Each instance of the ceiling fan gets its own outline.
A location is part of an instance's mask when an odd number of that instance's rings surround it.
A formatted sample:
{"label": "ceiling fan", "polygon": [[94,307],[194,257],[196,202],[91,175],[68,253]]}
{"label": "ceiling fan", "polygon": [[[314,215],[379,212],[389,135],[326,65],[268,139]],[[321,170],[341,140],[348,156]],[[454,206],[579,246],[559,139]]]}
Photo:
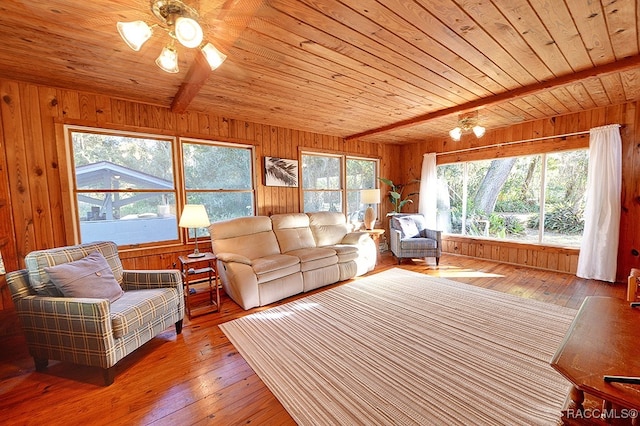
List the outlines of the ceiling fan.
{"label": "ceiling fan", "polygon": [[178,53],[175,46],[176,41],[186,48],[198,48],[203,54],[212,71],[217,68],[226,60],[226,55],[212,44],[204,39],[204,32],[199,22],[199,15],[197,10],[179,0],[151,0],[151,11],[160,23],[149,24],[141,20],[117,23],[118,32],[128,46],[135,51],[139,51],[144,43],[152,37],[155,28],[168,32],[171,41],[163,49],[155,62],[163,70],[169,73],[179,73],[178,58]]}

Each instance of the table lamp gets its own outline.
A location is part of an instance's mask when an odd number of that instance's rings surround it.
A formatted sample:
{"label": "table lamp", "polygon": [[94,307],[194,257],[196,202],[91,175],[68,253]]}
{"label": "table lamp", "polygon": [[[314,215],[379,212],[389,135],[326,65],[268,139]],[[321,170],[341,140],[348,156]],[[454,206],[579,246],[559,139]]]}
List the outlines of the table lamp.
{"label": "table lamp", "polygon": [[198,228],[210,226],[209,218],[204,206],[200,204],[186,204],[183,210],[180,218],[179,227],[184,228],[195,228],[195,245],[194,252],[188,255],[189,258],[197,258],[202,257],[205,255],[200,253],[198,247],[198,240],[197,238]]}
{"label": "table lamp", "polygon": [[372,230],[376,221],[377,217],[376,211],[371,205],[380,203],[380,189],[365,189],[361,191],[361,202],[364,204],[369,204],[365,212],[364,219],[364,224],[367,230]]}

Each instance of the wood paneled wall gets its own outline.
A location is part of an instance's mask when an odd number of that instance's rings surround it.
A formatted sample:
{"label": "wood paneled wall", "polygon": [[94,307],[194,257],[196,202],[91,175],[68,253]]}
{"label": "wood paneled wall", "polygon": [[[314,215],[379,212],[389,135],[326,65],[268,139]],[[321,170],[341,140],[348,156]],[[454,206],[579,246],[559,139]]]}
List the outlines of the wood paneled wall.
{"label": "wood paneled wall", "polygon": [[[443,139],[402,146],[354,141],[346,142],[341,138],[231,119],[220,115],[197,113],[174,114],[164,107],[121,100],[104,95],[59,89],[0,79],[0,115],[2,126],[0,134],[0,247],[7,269],[14,270],[23,266],[23,258],[29,251],[69,244],[69,230],[64,218],[66,188],[60,183],[59,150],[56,122],[251,144],[255,146],[256,156],[258,215],[300,211],[300,189],[263,186],[263,156],[298,158],[301,150],[309,149],[380,158],[380,174],[397,182],[406,182],[420,176],[422,154],[429,152],[438,152],[438,164],[467,160],[520,155],[548,150],[561,150],[589,145],[586,135],[563,137],[514,145],[500,145],[506,142],[569,134],[612,123],[622,124],[623,154],[623,188],[618,270],[618,279],[623,281],[632,267],[640,267],[640,225],[640,111],[635,102],[516,125],[505,129],[489,130],[481,140],[466,134],[460,142]],[[445,237],[445,251],[572,273],[575,269],[577,252],[532,245],[520,246],[505,242],[453,237]],[[120,254],[126,268],[173,268],[178,254],[187,253],[192,249],[185,245],[125,251]],[[12,307],[4,280],[0,278],[0,308]],[[381,206],[384,227],[388,227],[385,215],[390,205],[384,201]],[[417,211],[417,203],[409,205],[404,211]]]}
{"label": "wood paneled wall", "polygon": [[[72,244],[70,226],[63,220],[68,188],[61,184],[61,148],[57,142],[63,140],[63,136],[56,133],[60,123],[171,135],[255,145],[255,165],[257,173],[257,214],[264,215],[300,211],[300,188],[268,187],[263,185],[263,156],[298,159],[300,150],[319,150],[381,159],[381,174],[388,177],[392,170],[398,171],[399,146],[359,142],[346,142],[341,138],[236,120],[219,115],[196,113],[175,114],[163,107],[132,102],[101,95],[34,85],[21,82],[0,80],[0,110],[2,125],[0,136],[0,169],[2,173],[0,183],[0,248],[8,270],[15,270],[24,266],[24,256],[33,250]],[[174,267],[178,254],[187,253],[193,249],[185,245],[122,251],[121,257],[126,268],[138,269]],[[0,305],[2,309],[12,306],[6,285],[2,282]]]}
{"label": "wood paneled wall", "polygon": [[[571,133],[586,132],[592,128],[609,124],[620,124],[622,141],[622,209],[620,221],[617,280],[625,282],[631,268],[640,267],[640,183],[640,110],[636,101],[624,104],[555,117],[551,119],[529,122],[503,129],[489,130],[483,138],[479,139],[472,135],[464,135],[459,143],[446,138],[403,146],[401,152],[405,182],[420,175],[423,153],[437,152],[437,164],[443,164],[466,161],[515,156],[588,147],[589,141],[588,134],[563,136]],[[446,236],[443,248],[448,252],[570,273],[576,273],[578,250],[556,248],[529,244],[522,245],[489,239]],[[416,211],[417,203],[410,206],[406,211]],[[505,143],[532,140],[533,141],[506,145]]]}

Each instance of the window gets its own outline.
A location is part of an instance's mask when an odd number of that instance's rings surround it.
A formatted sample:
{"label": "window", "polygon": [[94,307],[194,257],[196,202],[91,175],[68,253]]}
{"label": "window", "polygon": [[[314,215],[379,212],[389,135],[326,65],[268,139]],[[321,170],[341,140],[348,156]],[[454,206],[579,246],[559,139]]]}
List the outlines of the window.
{"label": "window", "polygon": [[360,190],[377,188],[378,160],[340,155],[336,155],[313,153],[302,153],[302,176],[303,208],[304,212],[323,211],[336,211],[345,213],[351,223],[362,222],[366,206],[360,202]]}
{"label": "window", "polygon": [[337,156],[302,154],[302,161],[303,206],[305,212],[326,211],[335,211],[339,212],[343,211],[342,202],[342,192],[343,188],[342,171],[342,158]]}
{"label": "window", "polygon": [[81,241],[86,242],[104,240],[114,241],[118,245],[141,244],[178,239],[176,212],[177,192],[176,188],[173,155],[174,139],[151,135],[99,132],[93,129],[69,128],[73,162],[75,202]]}
{"label": "window", "polygon": [[497,238],[518,241],[579,247],[584,223],[583,219],[588,161],[587,149],[573,151],[442,165],[438,167],[439,194],[438,199],[438,227],[449,233]]}
{"label": "window", "polygon": [[254,215],[255,210],[254,199],[254,191],[253,150],[251,146],[224,144],[198,140],[181,139],[186,199],[187,204],[204,204],[212,222],[239,217]]}
{"label": "window", "polygon": [[[364,219],[364,212],[368,206],[360,203],[360,190],[377,188],[377,161],[368,159],[356,158],[352,158],[346,157],[346,167],[347,213],[350,222],[362,222]],[[378,206],[372,206],[377,212]]]}
{"label": "window", "polygon": [[[252,216],[255,212],[255,192],[253,162],[253,148],[249,146],[191,139],[176,139],[171,137],[112,131],[71,126],[66,126],[73,158],[73,193],[81,242],[109,240],[123,246],[179,241],[178,220],[184,204],[204,204],[212,222],[242,216]],[[194,229],[189,229],[190,237],[194,237]],[[198,229],[199,236],[207,231]]]}

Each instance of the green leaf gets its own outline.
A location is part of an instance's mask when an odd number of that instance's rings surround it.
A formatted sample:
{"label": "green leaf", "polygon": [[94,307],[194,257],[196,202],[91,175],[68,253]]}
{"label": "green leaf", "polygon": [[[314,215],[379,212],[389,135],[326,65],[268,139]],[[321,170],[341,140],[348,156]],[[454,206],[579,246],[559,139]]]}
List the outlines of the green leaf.
{"label": "green leaf", "polygon": [[394,191],[390,191],[389,193],[392,198],[396,200],[400,198],[402,196],[399,193]]}
{"label": "green leaf", "polygon": [[401,209],[405,204],[409,203],[413,203],[413,200],[409,199],[404,199],[406,200],[401,201],[399,204],[398,208]]}
{"label": "green leaf", "polygon": [[396,187],[395,186],[391,180],[385,178],[379,177],[378,178],[379,180],[389,186],[394,187]]}

